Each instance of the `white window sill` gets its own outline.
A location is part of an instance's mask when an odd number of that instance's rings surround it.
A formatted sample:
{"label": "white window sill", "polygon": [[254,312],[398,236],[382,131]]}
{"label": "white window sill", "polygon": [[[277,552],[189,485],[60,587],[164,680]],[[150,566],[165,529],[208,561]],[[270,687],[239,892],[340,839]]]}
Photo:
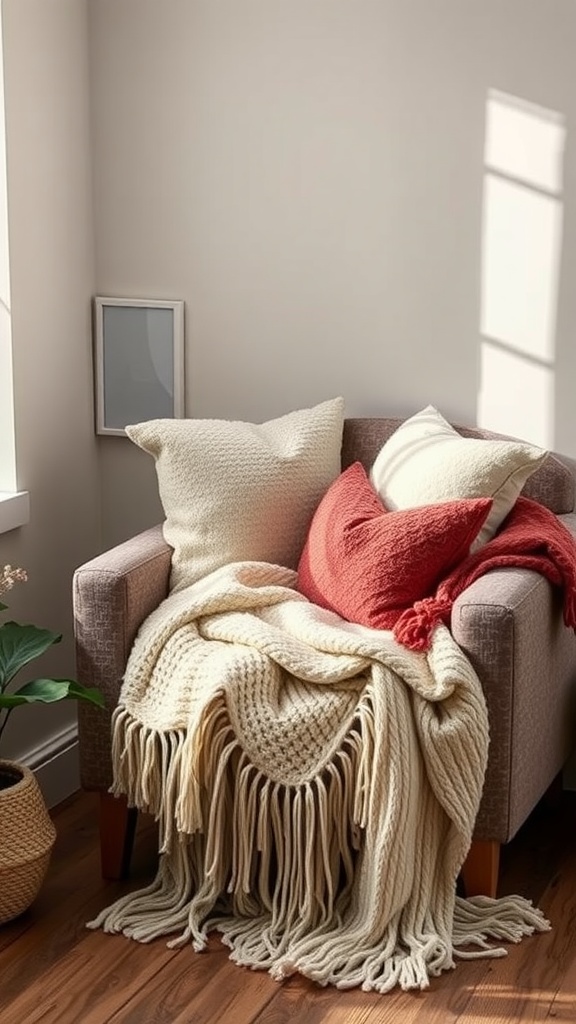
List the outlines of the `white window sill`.
{"label": "white window sill", "polygon": [[0,491],[0,534],[7,532],[23,525],[29,522],[29,492],[25,491],[19,492],[6,492]]}

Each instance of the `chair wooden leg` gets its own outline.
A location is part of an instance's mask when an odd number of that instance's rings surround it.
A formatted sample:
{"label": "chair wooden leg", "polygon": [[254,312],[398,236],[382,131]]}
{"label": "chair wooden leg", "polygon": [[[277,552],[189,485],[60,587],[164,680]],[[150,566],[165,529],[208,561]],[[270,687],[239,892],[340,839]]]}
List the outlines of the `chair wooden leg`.
{"label": "chair wooden leg", "polygon": [[125,797],[116,797],[107,792],[101,792],[100,797],[100,836],[101,868],[102,878],[109,880],[118,880],[128,876],[138,813],[136,808],[129,808]]}
{"label": "chair wooden leg", "polygon": [[466,897],[481,895],[496,897],[498,879],[500,848],[500,842],[487,840],[473,840],[469,851],[461,870],[461,875]]}

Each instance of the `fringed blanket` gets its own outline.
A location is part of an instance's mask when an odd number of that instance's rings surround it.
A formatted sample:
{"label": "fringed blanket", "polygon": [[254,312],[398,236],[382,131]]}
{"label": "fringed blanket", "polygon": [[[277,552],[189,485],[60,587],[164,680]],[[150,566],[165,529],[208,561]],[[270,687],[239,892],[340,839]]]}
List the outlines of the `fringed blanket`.
{"label": "fringed blanket", "polygon": [[504,950],[491,948],[489,939],[518,941],[523,935],[549,927],[541,913],[521,898],[464,900],[456,896],[456,878],[469,847],[481,794],[488,749],[487,714],[479,679],[444,625],[437,626],[426,654],[405,649],[387,632],[356,626],[320,609],[295,592],[296,573],[265,563],[238,563],[219,570],[185,590],[173,594],[145,621],[132,651],[114,724],[115,793],[126,793],[129,803],[158,816],[162,849],[157,877],[149,887],[120,899],[90,924],[146,942],[162,935],[175,935],[169,944],[204,949],[209,931],[219,929],[237,964],[268,970],[276,980],[298,972],[319,983],[384,991],[427,987],[430,977],[454,966],[454,955],[501,955]]}

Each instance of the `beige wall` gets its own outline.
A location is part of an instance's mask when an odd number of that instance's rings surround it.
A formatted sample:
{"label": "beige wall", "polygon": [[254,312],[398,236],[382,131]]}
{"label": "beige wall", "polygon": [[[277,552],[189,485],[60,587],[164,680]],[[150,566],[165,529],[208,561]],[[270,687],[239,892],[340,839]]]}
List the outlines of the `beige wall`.
{"label": "beige wall", "polygon": [[[481,238],[485,114],[488,89],[496,88],[562,113],[572,126],[576,103],[573,70],[576,6],[567,0],[363,0],[93,0],[90,26],[97,290],[103,294],[183,298],[187,305],[187,415],[261,419],[341,393],[351,414],[410,413],[430,401],[453,419],[474,422],[478,401]],[[111,544],[159,517],[152,464],[126,440],[108,439],[100,445],[104,538]],[[575,298],[565,269],[560,292],[555,437],[563,449],[576,453],[576,419],[568,381],[574,379]],[[574,164],[568,135],[563,267],[574,267]]]}
{"label": "beige wall", "polygon": [[[11,298],[18,484],[30,492],[31,514],[29,525],[0,536],[0,562],[26,566],[30,582],[14,590],[9,601],[12,616],[63,632],[65,640],[43,660],[43,671],[61,676],[73,673],[71,582],[73,568],[100,548],[97,452],[92,423],[90,299],[94,289],[94,277],[88,113],[87,9],[84,0],[4,0],[2,7],[4,35],[9,229],[11,266]],[[67,704],[47,708],[16,710],[6,731],[6,753],[18,757],[51,738],[75,719],[75,705]]]}

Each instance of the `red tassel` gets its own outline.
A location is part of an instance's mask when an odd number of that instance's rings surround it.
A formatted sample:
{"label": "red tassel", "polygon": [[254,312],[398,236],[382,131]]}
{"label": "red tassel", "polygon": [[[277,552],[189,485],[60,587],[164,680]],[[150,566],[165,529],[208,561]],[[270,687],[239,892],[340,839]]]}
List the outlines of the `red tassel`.
{"label": "red tassel", "polygon": [[435,598],[431,597],[417,602],[410,608],[403,612],[393,628],[393,633],[397,642],[410,649],[423,652],[430,648],[432,633],[436,625],[442,621],[442,613],[446,610],[446,605],[438,602]]}

